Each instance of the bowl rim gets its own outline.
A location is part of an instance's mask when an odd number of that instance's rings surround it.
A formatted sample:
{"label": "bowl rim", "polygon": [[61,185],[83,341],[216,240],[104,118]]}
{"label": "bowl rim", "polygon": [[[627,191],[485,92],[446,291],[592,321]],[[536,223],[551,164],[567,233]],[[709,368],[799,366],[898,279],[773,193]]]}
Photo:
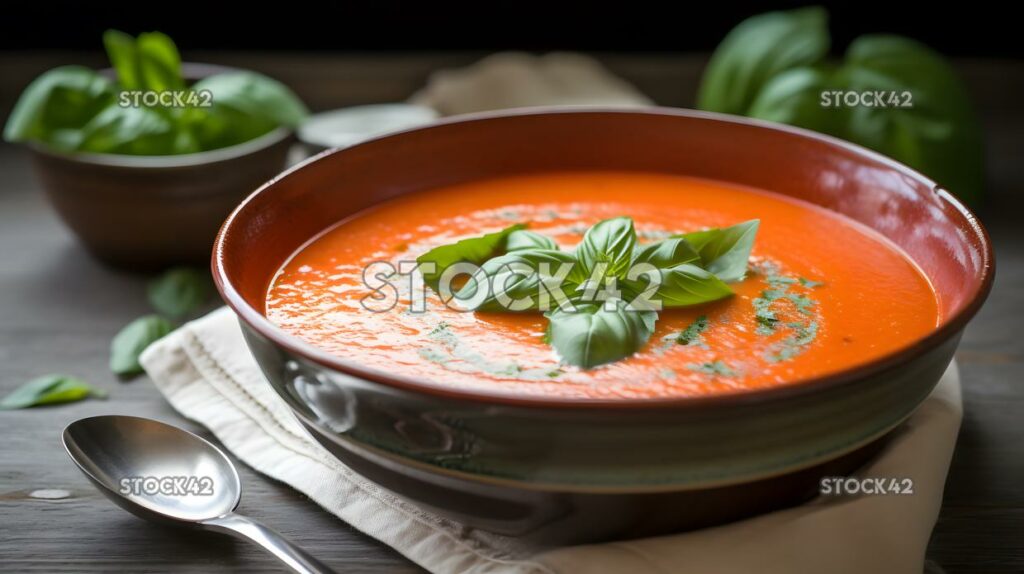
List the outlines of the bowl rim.
{"label": "bowl rim", "polygon": [[961,214],[970,230],[980,241],[983,256],[981,281],[966,303],[933,331],[903,347],[870,361],[835,372],[808,378],[775,387],[741,390],[704,396],[635,398],[627,400],[534,395],[482,388],[465,389],[406,375],[396,375],[330,354],[274,325],[265,315],[249,305],[232,283],[225,265],[225,245],[234,235],[232,228],[255,198],[292,173],[334,154],[351,148],[327,150],[291,167],[260,187],[239,204],[224,222],[216,238],[211,260],[214,282],[223,299],[243,323],[288,352],[340,373],[403,391],[425,394],[442,399],[532,408],[614,410],[700,408],[752,403],[788,398],[856,382],[878,374],[925,355],[959,333],[978,311],[991,291],[995,270],[994,254],[989,234],[970,210],[944,188],[923,174],[891,158],[853,143],[806,129],[733,115],[678,108],[658,107],[556,106],[482,112],[444,118],[428,125],[372,138],[352,147],[356,147],[415,131],[435,129],[448,125],[524,116],[575,114],[620,114],[680,117],[708,120],[780,132],[820,142],[871,159],[927,186],[947,205]]}
{"label": "bowl rim", "polygon": [[110,167],[157,170],[171,168],[202,166],[237,159],[274,146],[292,137],[294,130],[285,126],[279,126],[255,138],[234,145],[193,153],[168,155],[146,155],[112,154],[92,152],[68,152],[55,149],[39,142],[27,142],[28,146],[33,152],[71,162]]}

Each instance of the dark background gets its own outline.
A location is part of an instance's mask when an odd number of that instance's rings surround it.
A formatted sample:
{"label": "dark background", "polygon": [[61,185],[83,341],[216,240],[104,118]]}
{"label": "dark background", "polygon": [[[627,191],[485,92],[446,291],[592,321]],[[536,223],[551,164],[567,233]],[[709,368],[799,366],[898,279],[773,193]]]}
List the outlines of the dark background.
{"label": "dark background", "polygon": [[[541,2],[529,0],[514,2],[411,2],[383,1],[318,3],[259,0],[233,5],[213,1],[172,2],[54,3],[37,1],[15,7],[5,6],[5,15],[0,18],[0,50],[100,50],[102,30],[112,27],[134,34],[157,29],[170,35],[183,50],[404,51],[490,50],[515,49],[542,51],[557,49],[617,52],[709,52],[734,25],[747,16],[770,10],[807,5],[800,2],[723,2],[716,0],[696,2]],[[943,1],[908,6],[895,2],[819,3],[829,8],[835,51],[839,51],[855,37],[868,32],[895,33],[914,37],[951,56],[1024,58],[1019,11],[1010,4]]]}

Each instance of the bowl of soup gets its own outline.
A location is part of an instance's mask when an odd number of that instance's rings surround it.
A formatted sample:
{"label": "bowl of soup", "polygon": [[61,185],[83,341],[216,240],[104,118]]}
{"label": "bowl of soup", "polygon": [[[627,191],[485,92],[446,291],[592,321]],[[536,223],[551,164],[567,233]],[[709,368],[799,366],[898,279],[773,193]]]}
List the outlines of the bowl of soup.
{"label": "bowl of soup", "polygon": [[[815,494],[819,477],[851,472],[885,445],[885,438],[923,402],[948,366],[965,325],[981,306],[993,282],[993,255],[984,229],[954,196],[921,174],[868,150],[813,132],[728,116],[671,109],[623,110],[557,109],[466,116],[321,154],[263,186],[238,207],[221,228],[213,257],[214,275],[222,295],[239,316],[247,342],[271,384],[315,439],[346,464],[385,488],[474,527],[558,543],[640,535],[714,524],[805,500]],[[447,284],[423,263],[490,265],[511,258],[517,261],[551,260],[581,265],[587,273],[568,272],[554,291],[576,302],[596,288],[602,300],[543,310],[534,299],[519,309],[451,304],[479,277],[472,270]],[[648,291],[628,273],[643,262],[654,263],[667,287],[651,288],[658,310],[619,306],[628,296],[641,300]],[[523,282],[503,275],[503,288]]]}

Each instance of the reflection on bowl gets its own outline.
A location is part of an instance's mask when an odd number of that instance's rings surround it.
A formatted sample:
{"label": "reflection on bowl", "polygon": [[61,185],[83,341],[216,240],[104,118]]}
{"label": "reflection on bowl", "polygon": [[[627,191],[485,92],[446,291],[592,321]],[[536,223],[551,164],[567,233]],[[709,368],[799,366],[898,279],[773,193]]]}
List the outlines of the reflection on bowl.
{"label": "reflection on bowl", "polygon": [[[885,436],[920,405],[948,366],[963,329],[988,294],[994,272],[990,245],[983,229],[962,205],[922,175],[865,149],[806,131],[718,115],[674,110],[560,110],[475,115],[384,137],[312,159],[258,190],[227,219],[217,240],[212,267],[221,293],[238,314],[250,347],[271,383],[314,437],[346,464],[387,488],[473,526],[555,543],[647,534],[718,523],[812,497],[821,475],[851,472],[880,447]],[[267,287],[283,262],[310,238],[349,215],[401,194],[479,179],[541,171],[577,169],[635,171],[685,175],[775,191],[834,210],[881,233],[911,256],[935,288],[944,320],[910,346],[855,367],[793,384],[731,395],[622,401],[530,396],[454,387],[370,368],[321,351],[274,326],[263,314]]]}

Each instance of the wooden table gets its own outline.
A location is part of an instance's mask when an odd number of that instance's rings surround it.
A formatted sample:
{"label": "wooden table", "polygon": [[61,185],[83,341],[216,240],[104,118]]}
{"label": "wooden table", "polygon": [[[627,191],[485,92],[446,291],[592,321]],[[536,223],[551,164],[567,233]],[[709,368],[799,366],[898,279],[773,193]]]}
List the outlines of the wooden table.
{"label": "wooden table", "polygon": [[[38,191],[22,149],[0,145],[0,395],[34,376],[57,371],[80,376],[110,391],[110,399],[35,410],[0,412],[0,572],[84,572],[279,571],[278,564],[255,548],[224,537],[173,530],[140,521],[106,501],[73,466],[61,448],[59,436],[64,425],[80,417],[111,413],[147,416],[200,430],[174,413],[146,378],[121,384],[106,369],[109,339],[125,322],[148,311],[143,292],[146,278],[109,270],[90,259],[58,221]],[[947,572],[1024,572],[1024,327],[1021,323],[1024,299],[1024,162],[1020,153],[1024,134],[1024,66],[1016,62],[965,62],[961,66],[983,108],[989,135],[990,198],[980,214],[996,245],[999,272],[990,301],[966,331],[958,356],[963,375],[966,414],[945,494],[945,503],[927,555]],[[398,99],[421,82],[430,68],[473,60],[474,55],[400,56],[297,59],[293,56],[218,55],[207,59],[263,69],[285,79],[316,107]],[[324,512],[302,496],[243,467],[239,468],[245,492],[240,509],[270,524],[342,572],[411,572],[419,570],[393,551]],[[687,104],[702,60],[689,56],[607,56],[609,65],[666,104]],[[13,71],[6,80],[16,82],[56,63],[83,59],[49,54],[0,57],[0,69]],[[65,489],[70,496],[55,500],[32,498],[38,489]],[[0,91],[0,110],[11,97]]]}

